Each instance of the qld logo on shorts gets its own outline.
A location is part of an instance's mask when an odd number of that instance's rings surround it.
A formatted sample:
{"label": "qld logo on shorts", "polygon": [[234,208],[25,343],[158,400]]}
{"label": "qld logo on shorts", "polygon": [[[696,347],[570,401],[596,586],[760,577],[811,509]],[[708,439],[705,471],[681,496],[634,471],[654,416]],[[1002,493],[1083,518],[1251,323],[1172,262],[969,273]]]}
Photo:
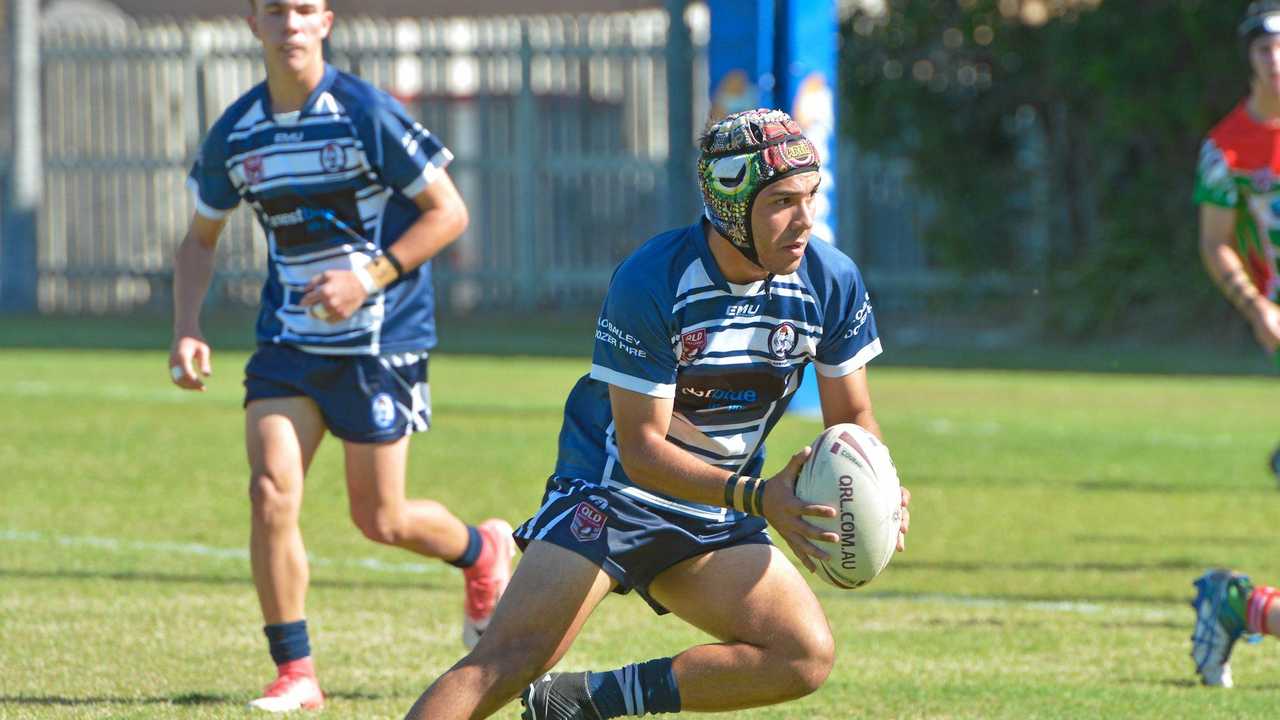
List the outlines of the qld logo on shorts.
{"label": "qld logo on shorts", "polygon": [[389,393],[383,392],[374,396],[371,401],[371,418],[376,428],[385,430],[392,427],[396,418],[396,410],[394,400]]}
{"label": "qld logo on shorts", "polygon": [[263,178],[264,173],[263,164],[263,160],[261,156],[253,155],[245,158],[242,166],[244,175],[247,183],[251,185],[259,183]]}
{"label": "qld logo on shorts", "polygon": [[606,523],[606,515],[589,501],[582,501],[577,507],[571,522],[570,530],[575,539],[581,542],[591,542],[600,538]]}
{"label": "qld logo on shorts", "polygon": [[775,327],[770,333],[768,338],[769,352],[779,359],[785,359],[794,349],[797,343],[798,335],[795,326],[788,322],[784,322]]}
{"label": "qld logo on shorts", "polygon": [[320,157],[321,165],[326,172],[336,172],[342,170],[345,166],[345,153],[342,147],[336,142],[332,142],[325,145],[320,152]]}
{"label": "qld logo on shorts", "polygon": [[707,343],[707,329],[702,329],[686,332],[681,335],[681,361],[688,362],[705,350]]}

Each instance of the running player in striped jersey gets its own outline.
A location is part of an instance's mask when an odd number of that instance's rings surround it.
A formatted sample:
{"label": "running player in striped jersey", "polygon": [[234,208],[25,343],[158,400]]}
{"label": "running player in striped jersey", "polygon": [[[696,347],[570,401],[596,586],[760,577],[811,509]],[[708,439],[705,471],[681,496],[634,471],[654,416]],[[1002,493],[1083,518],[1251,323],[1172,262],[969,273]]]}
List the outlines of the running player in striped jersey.
{"label": "running player in striped jersey", "polygon": [[[1280,278],[1277,274],[1277,245],[1280,241],[1280,0],[1263,0],[1249,4],[1237,33],[1251,70],[1251,94],[1213,128],[1201,148],[1194,199],[1199,206],[1201,255],[1208,272],[1230,302],[1247,318],[1257,341],[1272,356],[1280,345]],[[1191,652],[1197,674],[1207,686],[1232,687],[1232,676],[1229,661],[1235,641],[1244,634],[1277,634],[1277,621],[1266,622],[1274,590],[1269,587],[1254,589],[1245,575],[1213,569],[1195,581],[1197,594],[1192,604],[1197,616]],[[1280,448],[1271,455],[1271,469],[1280,480]]]}
{"label": "running player in striped jersey", "polygon": [[436,344],[429,260],[464,232],[468,211],[445,170],[451,153],[387,94],[324,63],[321,47],[334,19],[324,0],[250,0],[249,25],[263,46],[267,80],[235,101],[209,131],[189,178],[197,210],[175,260],[175,337],[169,361],[173,382],[183,389],[202,390],[211,370],[210,350],[199,329],[199,308],[211,281],[216,243],[229,213],[242,201],[253,209],[266,235],[270,260],[256,331],[259,347],[246,366],[246,439],[250,471],[252,569],[277,678],[251,706],[268,712],[319,708],[324,703],[311,658],[304,603],[308,582],[308,566],[298,522],[304,475],[326,430],[342,441],[351,516],[367,538],[445,560],[463,569],[466,591],[463,638],[472,647],[507,582],[514,545],[509,524],[495,519],[471,527],[434,501],[405,499],[405,472],[409,435],[429,428],[430,410],[427,377],[428,351]]}
{"label": "running player in striped jersey", "polygon": [[[557,463],[538,512],[516,531],[526,554],[478,647],[430,686],[407,715],[412,720],[486,717],[521,693],[525,718],[562,720],[687,711],[725,711],[779,703],[817,690],[831,670],[835,649],[825,614],[805,580],[771,543],[765,527],[770,524],[811,572],[814,557],[826,557],[811,541],[834,540],[804,518],[834,516],[835,509],[804,503],[793,494],[794,479],[810,450],[803,448],[773,478],[761,478],[764,440],[785,409],[807,364],[816,366],[825,424],[855,422],[878,434],[864,366],[881,351],[869,295],[854,262],[824,242],[809,243],[819,177],[817,152],[790,117],[779,111],[755,110],[728,116],[705,133],[699,167],[706,217],[696,225],[663,233],[645,243],[616,269],[595,329],[595,349],[590,372],[575,385],[567,400]],[[606,595],[635,591],[659,614],[671,612],[721,641],[608,672],[546,673],[565,653],[585,621]],[[906,533],[908,493],[904,490],[901,533]]]}

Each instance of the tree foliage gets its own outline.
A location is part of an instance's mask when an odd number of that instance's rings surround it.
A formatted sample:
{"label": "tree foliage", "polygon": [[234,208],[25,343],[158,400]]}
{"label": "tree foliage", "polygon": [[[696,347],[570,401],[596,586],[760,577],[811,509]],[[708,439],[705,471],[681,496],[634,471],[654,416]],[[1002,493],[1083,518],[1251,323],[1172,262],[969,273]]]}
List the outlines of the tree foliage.
{"label": "tree foliage", "polygon": [[[962,272],[1002,266],[1047,283],[1056,330],[1078,333],[1127,329],[1137,322],[1226,312],[1199,265],[1195,210],[1190,201],[1199,144],[1212,125],[1248,92],[1248,69],[1233,32],[1245,3],[1209,0],[886,0],[883,14],[856,13],[844,27],[844,112],[854,139],[864,149],[911,159],[916,185],[936,198],[940,208],[927,236],[934,260]],[[1048,239],[1040,246],[1025,241],[1037,229]]]}

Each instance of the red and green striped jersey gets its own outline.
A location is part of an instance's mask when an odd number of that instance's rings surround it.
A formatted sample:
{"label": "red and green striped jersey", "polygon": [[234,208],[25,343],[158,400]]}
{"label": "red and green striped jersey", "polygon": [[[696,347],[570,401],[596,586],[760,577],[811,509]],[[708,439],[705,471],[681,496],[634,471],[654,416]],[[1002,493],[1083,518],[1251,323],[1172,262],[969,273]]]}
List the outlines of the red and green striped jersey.
{"label": "red and green striped jersey", "polygon": [[1197,204],[1209,204],[1234,210],[1236,214],[1235,233],[1238,251],[1252,280],[1260,291],[1273,300],[1278,299],[1277,246],[1280,242],[1280,125],[1264,124],[1253,118],[1243,101],[1212,129],[1202,146],[1198,166],[1194,199]]}

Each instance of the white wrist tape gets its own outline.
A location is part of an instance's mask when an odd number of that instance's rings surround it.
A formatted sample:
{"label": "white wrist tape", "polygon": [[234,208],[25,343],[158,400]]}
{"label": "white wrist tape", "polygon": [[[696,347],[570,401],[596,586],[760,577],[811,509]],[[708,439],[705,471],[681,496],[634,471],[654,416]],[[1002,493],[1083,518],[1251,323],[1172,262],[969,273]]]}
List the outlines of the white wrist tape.
{"label": "white wrist tape", "polygon": [[381,289],[377,284],[373,277],[365,267],[358,267],[353,270],[353,272],[368,295],[372,295],[378,293]]}

